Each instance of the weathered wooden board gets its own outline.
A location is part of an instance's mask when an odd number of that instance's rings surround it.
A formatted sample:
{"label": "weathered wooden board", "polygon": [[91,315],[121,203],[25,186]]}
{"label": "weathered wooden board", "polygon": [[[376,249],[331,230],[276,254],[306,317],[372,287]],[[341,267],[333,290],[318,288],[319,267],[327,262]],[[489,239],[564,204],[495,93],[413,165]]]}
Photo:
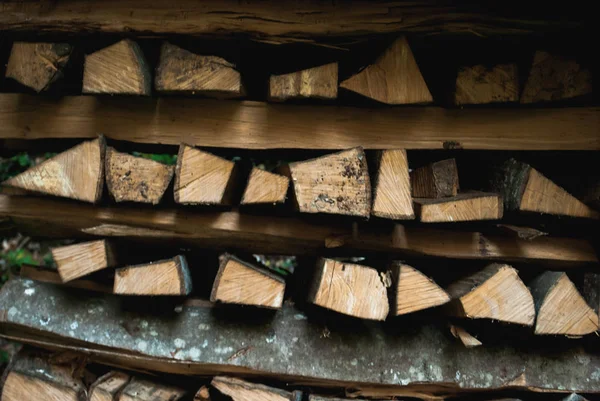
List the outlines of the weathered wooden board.
{"label": "weathered wooden board", "polygon": [[89,352],[92,358],[102,362],[183,374],[234,374],[273,376],[288,382],[354,389],[353,394],[364,394],[377,391],[378,398],[422,394],[441,396],[458,392],[514,388],[542,391],[557,391],[591,393],[600,393],[600,356],[577,349],[513,348],[509,346],[481,347],[469,350],[450,337],[445,326],[421,325],[403,329],[384,328],[380,323],[362,322],[349,331],[347,323],[328,320],[326,337],[324,322],[310,318],[299,310],[288,304],[267,319],[237,319],[206,306],[183,306],[179,312],[137,315],[124,309],[119,299],[113,296],[92,297],[81,294],[69,294],[57,286],[18,279],[6,283],[0,291],[1,329],[6,336],[17,335],[27,339],[27,331],[38,334],[37,339],[27,340],[59,348],[75,347]]}
{"label": "weathered wooden board", "polygon": [[199,146],[257,149],[298,148],[307,149],[345,149],[360,146],[366,149],[457,149],[572,150],[600,150],[600,107],[528,109],[443,109],[435,107],[370,109],[349,107],[270,104],[250,101],[226,102],[207,99],[181,98],[101,98],[89,96],[64,97],[58,100],[22,94],[0,94],[0,138],[38,139],[43,138],[95,138],[100,131],[108,138],[143,143],[186,144]]}

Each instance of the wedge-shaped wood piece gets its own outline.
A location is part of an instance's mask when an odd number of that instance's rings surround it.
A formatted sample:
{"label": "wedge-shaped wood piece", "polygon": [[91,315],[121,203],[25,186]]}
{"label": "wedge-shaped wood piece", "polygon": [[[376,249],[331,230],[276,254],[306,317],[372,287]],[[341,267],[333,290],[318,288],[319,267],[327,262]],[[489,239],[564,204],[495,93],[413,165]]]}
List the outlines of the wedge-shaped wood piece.
{"label": "wedge-shaped wood piece", "polygon": [[472,193],[463,193],[452,197],[435,199],[417,198],[414,199],[415,209],[420,221],[433,223],[438,222],[453,222],[502,219],[504,209],[502,197],[497,194],[491,193],[486,193],[474,192]]}
{"label": "wedge-shaped wood piece", "polygon": [[278,309],[282,306],[284,298],[285,286],[285,280],[276,274],[264,268],[243,261],[229,254],[223,254],[220,258],[220,266],[215,280],[213,286],[210,298],[212,302],[220,301],[226,303],[249,305]]}
{"label": "wedge-shaped wood piece", "polygon": [[599,219],[600,213],[592,209],[547,178],[538,171],[527,164],[510,158],[498,171],[494,183],[495,190],[503,195],[504,203],[506,209],[566,216]]}
{"label": "wedge-shaped wood piece", "polygon": [[123,390],[130,380],[130,376],[122,372],[112,371],[97,379],[90,387],[89,392],[89,401],[115,401],[117,396]]}
{"label": "wedge-shaped wood piece", "polygon": [[152,78],[147,62],[139,45],[132,40],[126,39],[115,44],[85,56],[83,83],[83,93],[100,94],[150,95]]}
{"label": "wedge-shaped wood piece", "polygon": [[303,394],[299,391],[290,392],[275,388],[259,384],[249,382],[236,378],[224,376],[217,376],[212,379],[211,385],[222,393],[230,397],[234,401],[301,401]]}
{"label": "wedge-shaped wood piece", "polygon": [[394,42],[374,63],[341,83],[341,87],[386,104],[402,104],[429,103],[434,100],[420,71],[408,42],[404,36]]}
{"label": "wedge-shaped wood piece", "polygon": [[519,80],[517,64],[503,64],[489,68],[483,65],[478,65],[462,68],[458,71],[454,102],[457,105],[474,104],[482,104],[508,102],[515,102],[519,100]]}
{"label": "wedge-shaped wood piece", "polygon": [[97,139],[84,142],[49,159],[7,180],[2,184],[8,186],[42,194],[64,197],[94,203],[101,199],[104,181],[105,140],[102,136]]}
{"label": "wedge-shaped wood piece", "polygon": [[11,51],[5,73],[7,78],[11,78],[28,87],[38,92],[48,89],[50,85],[62,76],[62,72],[69,59],[72,49],[70,45],[65,43],[38,43],[14,42]]}
{"label": "wedge-shaped wood piece", "polygon": [[454,313],[459,316],[475,319],[491,319],[528,326],[533,326],[535,318],[535,308],[532,296],[528,289],[519,277],[517,271],[509,265],[501,264],[492,264],[472,275],[457,281],[446,289],[453,301]]}
{"label": "wedge-shaped wood piece", "polygon": [[160,60],[156,70],[155,87],[157,91],[166,92],[174,92],[190,94],[199,94],[221,98],[241,97],[244,93],[240,73],[235,69],[235,65],[220,57],[199,55],[164,41],[161,49]]}
{"label": "wedge-shaped wood piece", "polygon": [[393,315],[402,315],[442,305],[448,303],[450,300],[448,293],[444,290],[431,279],[419,271],[408,265],[398,262],[394,262],[390,268],[393,280],[392,292],[393,296],[392,309],[391,311]]}
{"label": "wedge-shaped wood piece", "polygon": [[235,163],[212,154],[181,143],[179,151],[175,173],[174,198],[177,203],[185,204],[226,205],[231,204],[235,183]]}
{"label": "wedge-shaped wood piece", "polygon": [[572,98],[585,95],[592,92],[592,75],[590,71],[581,67],[575,60],[567,60],[544,51],[537,51],[534,56],[532,67],[521,97],[521,103],[532,103],[553,101]]}
{"label": "wedge-shaped wood piece", "polygon": [[158,204],[161,200],[172,179],[174,172],[174,166],[171,166],[141,157],[137,157],[126,153],[119,152],[108,146],[106,153],[105,173],[107,186],[111,195],[116,202],[122,202],[127,201],[145,203]]}
{"label": "wedge-shaped wood piece", "polygon": [[197,392],[194,397],[193,401],[211,401],[210,393],[208,387],[206,386],[202,386]]}
{"label": "wedge-shaped wood piece", "polygon": [[77,278],[85,276],[99,270],[116,266],[116,260],[114,246],[107,240],[93,241],[58,247],[51,249],[52,255],[57,267],[58,272],[63,282],[67,282]]}
{"label": "wedge-shaped wood piece", "polygon": [[592,333],[598,330],[598,315],[587,303],[565,272],[546,271],[535,279],[530,285],[531,291],[534,298],[537,315],[535,330],[535,334],[560,334],[570,336],[580,336]]}
{"label": "wedge-shaped wood piece", "polygon": [[397,220],[414,219],[414,214],[411,193],[411,188],[407,156],[405,150],[401,149],[387,150],[379,152],[376,157],[375,177],[373,187],[373,200],[372,215],[379,217]]}
{"label": "wedge-shaped wood piece", "polygon": [[250,174],[247,185],[242,197],[241,204],[245,205],[250,204],[280,204],[285,202],[289,185],[289,178],[283,175],[272,173],[256,167],[253,167]]}
{"label": "wedge-shaped wood piece", "polygon": [[118,294],[135,295],[188,295],[192,289],[192,285],[191,278],[187,262],[184,256],[179,255],[174,258],[160,261],[121,268],[116,270],[114,286],[114,293]]}
{"label": "wedge-shaped wood piece", "polygon": [[10,365],[3,379],[4,380],[1,391],[1,401],[37,401],[42,400],[55,401],[79,401],[85,398],[86,388],[81,381],[73,377],[72,371],[69,366],[55,365],[48,361],[49,355],[38,356],[20,353],[15,356],[16,360]]}
{"label": "wedge-shaped wood piece", "polygon": [[453,336],[461,341],[466,348],[472,348],[483,345],[480,341],[475,337],[471,335],[471,334],[461,327],[456,325],[450,324],[450,330]]}
{"label": "wedge-shaped wood piece", "polygon": [[113,291],[112,285],[110,286],[95,280],[83,279],[77,279],[64,283],[58,271],[42,267],[24,264],[21,267],[19,274],[20,277],[42,282],[57,284],[63,284],[68,287],[75,288],[84,289],[89,291],[93,291],[107,293],[112,293]]}
{"label": "wedge-shaped wood piece", "polygon": [[371,187],[364,150],[359,147],[305,161],[292,163],[289,166],[295,197],[299,211],[305,213],[323,213],[369,217],[371,209]]}
{"label": "wedge-shaped wood piece", "polygon": [[271,76],[269,86],[269,100],[282,101],[289,99],[300,98],[309,98],[332,99],[337,98],[338,78],[338,63],[328,64],[286,74]]}
{"label": "wedge-shaped wood piece", "polygon": [[412,196],[416,198],[438,198],[456,196],[459,188],[459,182],[458,171],[455,159],[448,159],[435,162],[419,168],[411,172],[410,177],[412,188]]}
{"label": "wedge-shaped wood piece", "polygon": [[348,315],[366,319],[379,320],[385,320],[389,311],[389,306],[386,286],[378,271],[371,267],[322,258],[317,263],[316,269],[308,296],[308,300],[316,305]]}
{"label": "wedge-shaped wood piece", "polygon": [[177,401],[184,397],[186,394],[185,390],[179,388],[156,383],[145,380],[134,378],[125,386],[117,397],[115,401]]}

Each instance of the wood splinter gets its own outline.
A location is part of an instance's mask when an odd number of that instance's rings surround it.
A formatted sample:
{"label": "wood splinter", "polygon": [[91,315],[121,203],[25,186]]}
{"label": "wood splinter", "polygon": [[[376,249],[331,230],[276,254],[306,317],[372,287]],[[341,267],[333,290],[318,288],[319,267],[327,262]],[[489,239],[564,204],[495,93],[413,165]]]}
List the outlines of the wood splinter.
{"label": "wood splinter", "polygon": [[456,88],[454,102],[457,105],[474,104],[484,104],[504,102],[515,102],[519,100],[519,80],[517,66],[516,64],[504,64],[488,68],[483,65],[479,65],[468,67],[464,67],[459,70],[456,81]]}
{"label": "wood splinter", "polygon": [[328,64],[291,73],[271,76],[269,86],[269,99],[275,101],[283,101],[288,99],[301,98],[309,98],[332,99],[337,98],[338,80],[338,63]]}
{"label": "wood splinter", "polygon": [[477,347],[482,345],[481,341],[480,341],[475,337],[461,327],[456,325],[450,324],[450,330],[452,335],[456,338],[460,340],[466,348],[472,348]]}
{"label": "wood splinter", "polygon": [[116,371],[112,371],[97,379],[90,387],[89,394],[89,401],[111,401],[115,400],[117,395],[123,390],[130,380],[130,376],[124,373]]}
{"label": "wood splinter", "polygon": [[290,392],[275,388],[259,384],[248,382],[237,378],[222,376],[217,376],[212,379],[211,385],[222,393],[230,397],[234,401],[302,401],[302,392],[298,391]]}
{"label": "wood splinter", "polygon": [[411,195],[411,188],[407,156],[405,150],[401,149],[378,151],[375,163],[375,176],[373,186],[373,200],[372,215],[377,217],[400,220],[414,219],[414,213]]}
{"label": "wood splinter", "polygon": [[53,248],[51,250],[52,255],[62,282],[67,282],[90,274],[96,271],[116,266],[116,259],[114,246],[108,240],[98,240]]}
{"label": "wood splinter", "polygon": [[118,397],[118,401],[176,401],[182,399],[186,394],[185,390],[175,387],[156,383],[148,381],[134,378],[124,387]]}
{"label": "wood splinter", "polygon": [[435,199],[417,198],[414,199],[415,209],[420,221],[429,223],[440,222],[455,222],[468,221],[491,220],[497,220],[502,218],[504,209],[502,199],[498,194],[473,192],[474,193],[464,193],[448,198]]}
{"label": "wood splinter", "polygon": [[398,262],[394,262],[390,268],[392,274],[393,282],[392,292],[395,302],[392,302],[392,309],[391,311],[393,315],[402,315],[442,305],[448,303],[450,300],[448,293],[439,286],[431,279],[416,269],[408,265]]}
{"label": "wood splinter", "polygon": [[197,392],[194,397],[193,401],[211,401],[210,392],[208,387],[206,386],[202,386]]}
{"label": "wood splinter", "polygon": [[284,299],[285,285],[285,280],[281,277],[265,268],[260,267],[243,261],[229,254],[224,254],[220,256],[220,266],[211,293],[210,300],[213,302],[219,301],[227,303],[258,306],[277,309],[281,307]]}
{"label": "wood splinter", "polygon": [[415,198],[439,198],[456,196],[459,189],[459,180],[458,171],[455,159],[448,159],[440,161],[418,168],[411,172],[410,177],[412,188],[412,196]]}
{"label": "wood splinter", "polygon": [[184,256],[179,255],[174,258],[160,261],[121,268],[116,270],[114,285],[114,293],[128,295],[188,295],[192,289],[191,275],[186,260]]}
{"label": "wood splinter", "polygon": [[256,167],[253,167],[249,176],[247,185],[243,194],[241,202],[242,205],[259,204],[282,204],[285,202],[289,185],[289,178],[283,175],[272,173]]}

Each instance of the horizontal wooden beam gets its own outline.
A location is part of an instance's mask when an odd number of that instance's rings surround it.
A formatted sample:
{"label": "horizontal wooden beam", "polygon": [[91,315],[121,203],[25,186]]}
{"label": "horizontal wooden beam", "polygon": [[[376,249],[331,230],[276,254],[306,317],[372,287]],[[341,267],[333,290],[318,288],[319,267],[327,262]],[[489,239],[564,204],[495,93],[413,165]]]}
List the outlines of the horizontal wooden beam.
{"label": "horizontal wooden beam", "polygon": [[92,138],[101,133],[109,138],[142,143],[156,143],[177,145],[182,142],[198,146],[255,149],[295,148],[306,149],[346,149],[358,146],[368,149],[458,149],[557,150],[600,150],[600,107],[525,109],[458,109],[448,110],[436,107],[378,108],[374,109],[349,107],[271,104],[251,101],[219,101],[207,99],[177,98],[131,98],[78,96],[56,99],[20,94],[0,94],[0,138],[38,139],[45,138]]}
{"label": "horizontal wooden beam", "polygon": [[599,262],[592,245],[586,240],[543,236],[529,241],[512,236],[488,235],[477,232],[435,229],[413,225],[403,225],[391,223],[382,225],[347,223],[321,218],[308,220],[294,217],[248,215],[234,211],[201,213],[190,208],[166,209],[144,209],[132,207],[98,207],[69,201],[21,196],[15,197],[0,194],[0,217],[10,217],[22,232],[43,236],[74,238],[107,237],[123,237],[144,240],[174,240],[199,246],[223,249],[233,248],[260,253],[293,254],[348,253],[348,251],[370,251],[404,255],[409,254],[452,258],[553,263],[563,265],[576,265]]}
{"label": "horizontal wooden beam", "polygon": [[578,358],[573,358],[573,348],[552,348],[534,344],[514,348],[509,345],[468,349],[448,335],[445,325],[420,324],[410,327],[386,327],[379,323],[362,321],[351,323],[345,320],[326,319],[313,312],[310,316],[288,303],[273,314],[248,316],[248,308],[238,312],[230,308],[225,312],[209,305],[184,305],[175,311],[158,314],[138,314],[131,308],[123,308],[122,300],[111,295],[72,294],[58,286],[15,278],[0,289],[0,329],[3,334],[27,342],[53,348],[79,350],[99,362],[139,369],[192,375],[237,374],[275,378],[293,385],[306,384],[346,389],[354,395],[382,399],[407,396],[432,399],[473,391],[515,389],[538,391],[600,393],[600,378],[594,373],[600,364],[600,355],[579,350]]}

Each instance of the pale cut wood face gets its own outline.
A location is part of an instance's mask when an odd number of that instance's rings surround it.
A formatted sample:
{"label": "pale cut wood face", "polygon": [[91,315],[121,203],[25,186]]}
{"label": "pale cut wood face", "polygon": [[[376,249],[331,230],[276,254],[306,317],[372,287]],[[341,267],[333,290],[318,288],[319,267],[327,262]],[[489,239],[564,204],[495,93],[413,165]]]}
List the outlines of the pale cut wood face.
{"label": "pale cut wood face", "polygon": [[129,375],[119,372],[110,372],[110,373],[98,379],[98,382],[95,382],[90,389],[90,401],[113,401],[113,397],[127,384],[130,379]]}
{"label": "pale cut wood face", "polygon": [[291,401],[291,393],[266,386],[252,383],[241,380],[228,377],[215,377],[210,384],[222,393],[231,397],[233,401]]}
{"label": "pale cut wood face", "polygon": [[65,282],[87,275],[93,272],[107,268],[109,265],[109,257],[107,253],[107,246],[105,240],[98,240],[89,242],[70,245],[51,249],[52,254],[62,281]]}
{"label": "pale cut wood face", "polygon": [[[32,377],[14,371],[9,373],[2,390],[2,401],[37,401],[42,399],[45,401],[78,401],[78,396],[75,390],[71,388]],[[39,397],[43,394],[43,398]]]}
{"label": "pale cut wood face", "polygon": [[422,222],[455,222],[466,221],[489,220],[494,220],[502,218],[503,212],[503,204],[501,198],[495,194],[467,194],[449,198],[444,198],[434,202],[423,199],[415,199],[415,203],[419,205],[419,217]]}
{"label": "pale cut wood face", "polygon": [[242,197],[242,204],[254,204],[281,203],[285,202],[286,197],[289,185],[289,179],[285,176],[268,172],[258,168],[254,167],[249,177],[247,186]]}
{"label": "pale cut wood face", "polygon": [[183,397],[185,393],[183,390],[173,387],[151,382],[145,380],[133,379],[124,389],[120,396],[119,401],[176,401]]}
{"label": "pale cut wood face", "polygon": [[410,219],[414,218],[414,213],[411,194],[411,188],[407,156],[405,150],[397,149],[399,150],[387,150],[383,151],[381,156],[374,195],[372,214],[379,217],[394,219]]}
{"label": "pale cut wood face", "polygon": [[442,305],[450,301],[449,295],[439,286],[429,278],[419,271],[407,265],[401,265],[399,268],[399,275],[396,285],[396,309],[395,314],[398,315],[406,314]]}
{"label": "pale cut wood face", "polygon": [[459,105],[466,104],[484,104],[502,102],[515,102],[519,100],[519,81],[517,64],[504,64],[488,68],[483,65],[478,65],[459,69],[456,81],[455,104]]}
{"label": "pale cut wood face", "polygon": [[313,98],[332,99],[337,98],[338,78],[338,63],[328,64],[287,74],[277,75],[270,76],[269,97],[274,100],[285,100],[291,98]]}
{"label": "pale cut wood face", "polygon": [[118,269],[115,276],[114,288],[114,292],[118,294],[145,295],[185,295],[182,291],[182,276],[179,271],[180,267],[172,260],[168,260],[146,265],[127,268]]}
{"label": "pale cut wood face", "polygon": [[61,71],[69,59],[71,51],[71,46],[63,43],[38,43],[14,42],[11,51],[6,70],[6,77],[12,78],[24,85],[29,87],[38,92],[45,90],[57,77],[61,75]]}

